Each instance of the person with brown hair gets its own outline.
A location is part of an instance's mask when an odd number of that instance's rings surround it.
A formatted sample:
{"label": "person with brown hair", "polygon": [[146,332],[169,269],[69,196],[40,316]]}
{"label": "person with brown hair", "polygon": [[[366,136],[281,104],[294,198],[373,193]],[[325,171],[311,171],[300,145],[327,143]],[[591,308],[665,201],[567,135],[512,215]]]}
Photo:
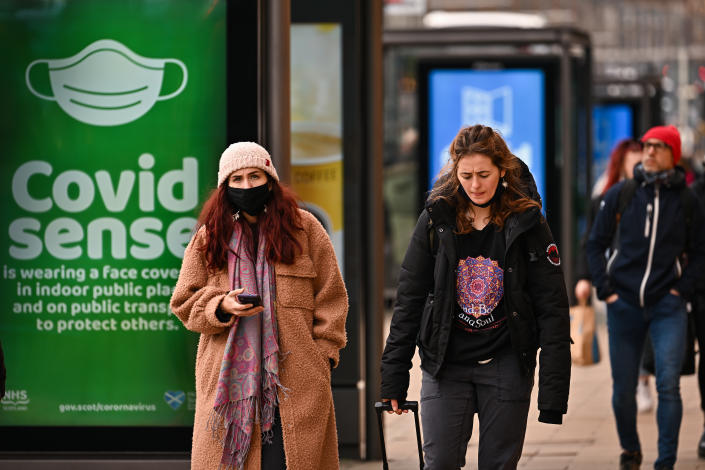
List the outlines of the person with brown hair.
{"label": "person with brown hair", "polygon": [[424,434],[425,469],[456,469],[463,467],[474,416],[477,412],[480,428],[478,464],[480,469],[515,469],[522,453],[538,347],[540,354],[538,407],[540,422],[560,424],[567,408],[571,368],[568,301],[558,250],[544,217],[533,179],[524,164],[510,152],[502,137],[490,127],[479,125],[461,128],[450,147],[450,158],[434,186],[414,231],[400,271],[396,305],[381,363],[383,401],[391,401],[393,412],[400,413],[399,406],[406,398],[412,357],[418,344],[422,367],[421,412]]}
{"label": "person with brown hair", "polygon": [[200,333],[196,364],[196,403],[191,466],[192,470],[221,468],[279,470],[338,469],[337,437],[331,386],[331,369],[338,364],[340,350],[346,343],[345,323],[348,306],[347,295],[331,242],[323,227],[312,214],[298,208],[294,193],[280,182],[270,156],[264,148],[253,142],[239,142],[228,147],[221,156],[218,174],[218,185],[204,205],[199,217],[198,230],[186,249],[180,274],[171,301],[171,308],[189,330]]}

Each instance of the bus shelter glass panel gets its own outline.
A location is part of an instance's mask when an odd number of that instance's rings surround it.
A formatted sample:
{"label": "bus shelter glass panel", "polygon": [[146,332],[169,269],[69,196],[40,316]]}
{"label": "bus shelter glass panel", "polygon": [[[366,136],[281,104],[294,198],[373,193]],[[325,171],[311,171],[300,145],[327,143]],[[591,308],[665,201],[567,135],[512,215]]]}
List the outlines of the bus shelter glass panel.
{"label": "bus shelter glass panel", "polygon": [[431,69],[428,78],[428,127],[429,177],[428,188],[432,187],[439,172],[448,161],[450,144],[461,127],[480,124],[494,128],[502,135],[511,151],[526,163],[534,176],[540,195],[545,196],[545,131],[544,92],[545,82],[544,71],[537,69],[519,69],[486,71],[467,69]]}
{"label": "bus shelter glass panel", "polygon": [[611,151],[620,140],[628,138],[633,138],[634,118],[633,108],[628,104],[620,103],[595,104],[592,109],[593,131],[592,162],[593,160],[592,173],[595,182],[606,171]]}
{"label": "bus shelter glass panel", "polygon": [[296,23],[291,26],[291,152],[292,186],[302,200],[304,207],[316,216],[331,238],[341,271],[344,272],[343,166],[342,77],[342,26],[338,23]]}

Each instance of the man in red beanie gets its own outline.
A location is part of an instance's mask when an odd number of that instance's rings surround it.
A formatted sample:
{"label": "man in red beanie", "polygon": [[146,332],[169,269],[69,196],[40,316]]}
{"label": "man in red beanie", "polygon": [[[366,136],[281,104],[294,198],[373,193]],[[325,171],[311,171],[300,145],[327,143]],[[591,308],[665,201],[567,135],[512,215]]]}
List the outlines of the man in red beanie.
{"label": "man in red beanie", "polygon": [[[687,333],[686,301],[692,300],[698,278],[705,268],[705,231],[699,230],[705,223],[705,216],[690,189],[686,187],[684,169],[676,164],[681,158],[680,135],[674,126],[657,126],[648,130],[641,139],[644,144],[642,161],[634,167],[634,178],[614,185],[604,196],[587,244],[588,262],[598,297],[607,303],[609,346],[613,385],[612,404],[622,451],[620,458],[620,470],[636,470],[640,468],[642,454],[636,423],[636,401],[635,396],[644,341],[648,333],[653,346],[656,384],[658,394],[658,457],[654,465],[655,470],[672,469],[675,464],[682,413],[682,404],[679,384]],[[680,263],[684,253],[688,260],[684,269]]]}
{"label": "man in red beanie", "polygon": [[657,126],[653,127],[646,132],[641,140],[644,144],[645,153],[642,162],[645,170],[649,172],[656,172],[671,169],[680,161],[681,155],[681,141],[679,132],[675,126],[670,125],[668,126]]}

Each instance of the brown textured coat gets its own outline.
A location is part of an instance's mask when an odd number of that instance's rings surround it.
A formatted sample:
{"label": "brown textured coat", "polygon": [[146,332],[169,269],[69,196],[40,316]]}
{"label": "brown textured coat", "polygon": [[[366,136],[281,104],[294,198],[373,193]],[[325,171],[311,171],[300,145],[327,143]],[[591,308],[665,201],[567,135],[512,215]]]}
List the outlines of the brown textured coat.
{"label": "brown textured coat", "polygon": [[[346,343],[345,322],[348,306],[347,295],[330,240],[320,223],[308,212],[300,210],[303,226],[298,238],[303,250],[292,265],[275,264],[276,314],[279,331],[279,346],[284,358],[280,363],[280,382],[288,391],[286,395],[279,393],[282,428],[288,470],[338,469],[337,435],[330,380],[330,359],[337,366],[340,350]],[[214,403],[219,371],[231,322],[224,324],[217,319],[215,313],[224,296],[230,291],[227,270],[208,273],[204,254],[195,247],[204,240],[204,231],[202,227],[186,249],[180,274],[171,301],[171,308],[188,329],[201,334],[196,359],[196,389],[197,397],[192,450],[192,470],[217,469],[222,455],[222,447],[207,428],[206,424]],[[256,427],[245,467],[248,470],[260,469],[261,440]]]}

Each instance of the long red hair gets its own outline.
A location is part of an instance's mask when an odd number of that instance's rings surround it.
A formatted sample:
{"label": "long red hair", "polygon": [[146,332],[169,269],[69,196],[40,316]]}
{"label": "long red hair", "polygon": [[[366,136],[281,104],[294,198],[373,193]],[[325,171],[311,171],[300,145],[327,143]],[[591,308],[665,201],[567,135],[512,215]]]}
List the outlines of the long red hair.
{"label": "long red hair", "polygon": [[603,195],[615,184],[624,178],[623,167],[626,153],[630,151],[642,151],[642,143],[636,140],[630,139],[623,139],[617,143],[610,154],[607,168],[605,185],[602,191]]}
{"label": "long red hair", "polygon": [[[267,205],[267,210],[258,216],[258,225],[259,237],[265,238],[265,255],[268,262],[273,263],[281,262],[285,264],[292,264],[297,253],[301,252],[301,246],[296,237],[296,232],[303,229],[295,193],[286,186],[279,183],[268,176],[268,182],[271,186],[271,195]],[[237,221],[233,221],[233,208],[226,198],[227,180],[214,190],[204,204],[199,216],[197,226],[206,228],[206,242],[199,248],[204,252],[208,268],[215,271],[223,268],[226,264],[229,246],[235,223],[242,224],[244,237],[251,240],[252,232],[244,217],[240,217]]]}

